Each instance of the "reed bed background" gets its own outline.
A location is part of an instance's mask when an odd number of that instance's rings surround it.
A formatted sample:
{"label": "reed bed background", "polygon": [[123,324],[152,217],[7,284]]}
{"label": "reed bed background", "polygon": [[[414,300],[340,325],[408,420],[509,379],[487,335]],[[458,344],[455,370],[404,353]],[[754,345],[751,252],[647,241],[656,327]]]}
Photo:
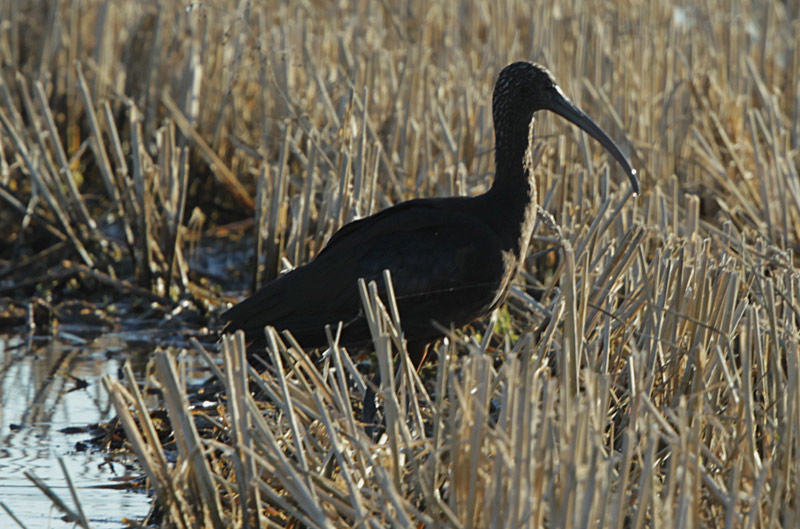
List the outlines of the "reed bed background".
{"label": "reed bed background", "polygon": [[[356,409],[365,385],[348,353],[334,346],[322,363],[311,361],[285,338],[274,334],[267,352],[275,367],[262,375],[246,366],[241,336],[224,339],[222,366],[213,368],[225,389],[214,417],[189,407],[180,366],[169,352],[156,353],[148,383],[161,389],[175,436],[163,447],[130,369],[124,382],[108,379],[127,437],[155,494],[163,527],[796,527],[800,521],[800,290],[796,255],[799,241],[800,29],[797,3],[525,1],[479,2],[136,2],[85,0],[61,2],[7,0],[0,5],[0,223],[0,292],[11,305],[24,305],[43,285],[66,285],[71,296],[135,297],[170,316],[187,307],[210,322],[231,294],[273,279],[285,265],[307,262],[341,224],[411,197],[478,194],[490,185],[493,170],[491,92],[497,71],[512,60],[527,59],[547,64],[567,94],[620,144],[640,173],[643,194],[626,201],[628,183],[597,146],[560,119],[539,113],[535,172],[543,209],[531,256],[503,311],[437,345],[438,366],[421,378],[407,367],[381,392],[387,428],[376,442],[365,435]],[[371,313],[378,364],[390,376],[392,352],[402,347],[402,324],[366,284],[363,299]],[[216,273],[196,254],[224,253]],[[195,421],[210,420],[216,435],[200,436]]]}

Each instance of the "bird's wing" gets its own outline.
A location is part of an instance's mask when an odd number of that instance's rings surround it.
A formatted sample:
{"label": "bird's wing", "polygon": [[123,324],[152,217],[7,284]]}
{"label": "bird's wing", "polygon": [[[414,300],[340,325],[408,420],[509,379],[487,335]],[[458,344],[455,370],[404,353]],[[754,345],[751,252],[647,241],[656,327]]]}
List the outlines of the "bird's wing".
{"label": "bird's wing", "polygon": [[408,333],[419,333],[431,326],[432,319],[446,326],[451,323],[461,325],[490,309],[497,301],[506,268],[497,237],[490,229],[473,215],[458,208],[443,208],[440,201],[417,200],[404,203],[367,218],[350,223],[337,232],[314,260],[266,285],[252,296],[222,315],[229,323],[229,329],[243,329],[253,338],[257,338],[265,325],[291,330],[303,345],[316,348],[324,345],[324,325],[342,322],[351,328],[351,337],[368,339],[368,332],[362,316],[357,284],[359,278],[383,284],[383,270],[390,269],[403,324]]}

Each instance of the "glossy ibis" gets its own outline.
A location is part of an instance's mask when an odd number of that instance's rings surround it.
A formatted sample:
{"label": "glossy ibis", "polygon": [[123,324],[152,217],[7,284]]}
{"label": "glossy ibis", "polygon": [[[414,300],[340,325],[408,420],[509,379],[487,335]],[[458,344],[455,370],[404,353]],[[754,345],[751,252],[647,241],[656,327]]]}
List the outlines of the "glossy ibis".
{"label": "glossy ibis", "polygon": [[409,354],[415,367],[424,361],[427,344],[442,336],[441,328],[460,327],[488,313],[503,302],[524,259],[537,213],[537,195],[533,173],[525,168],[524,159],[529,140],[529,126],[536,110],[550,110],[569,120],[601,143],[619,161],[637,194],[639,187],[635,171],[612,140],[565,96],[546,68],[527,62],[516,62],[501,70],[494,89],[492,110],[495,127],[495,179],[490,189],[480,196],[409,200],[342,227],[312,261],[276,279],[222,315],[227,322],[226,331],[244,330],[249,342],[265,344],[264,326],[271,325],[279,331],[289,330],[304,348],[315,349],[328,346],[324,326],[343,322],[341,344],[352,349],[371,344],[368,326],[363,314],[357,284],[359,277],[383,285],[382,270],[390,270]]}

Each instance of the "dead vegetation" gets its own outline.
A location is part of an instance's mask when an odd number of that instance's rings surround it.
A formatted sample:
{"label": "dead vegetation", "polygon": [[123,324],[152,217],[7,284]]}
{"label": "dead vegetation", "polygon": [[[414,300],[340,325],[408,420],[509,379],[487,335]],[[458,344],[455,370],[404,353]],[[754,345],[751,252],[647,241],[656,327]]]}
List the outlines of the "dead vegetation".
{"label": "dead vegetation", "polygon": [[[596,146],[557,118],[539,116],[536,175],[543,207],[555,219],[538,225],[533,253],[504,311],[438,347],[438,369],[425,385],[407,368],[383,394],[387,432],[376,444],[367,438],[352,407],[364,386],[347,354],[336,348],[318,365],[274,334],[269,354],[277,368],[261,376],[244,366],[241,342],[226,340],[219,378],[226,386],[214,440],[198,436],[175,361],[165,353],[156,353],[154,377],[174,429],[175,460],[165,454],[130,371],[126,384],[107,379],[130,442],[159,501],[163,527],[279,526],[336,527],[795,527],[800,519],[800,348],[797,252],[800,235],[799,118],[800,42],[796,6],[783,3],[673,5],[669,2],[443,2],[378,3],[272,2],[160,3],[97,1],[54,2],[9,0],[0,5],[0,294],[10,307],[61,288],[68,296],[125,295],[171,312],[186,304],[201,312],[220,305],[222,289],[254,276],[253,286],[277,275],[283,258],[296,265],[310,259],[341,224],[410,197],[481,193],[490,182],[493,166],[490,92],[496,73],[509,61],[524,58],[546,63],[568,94],[627,150],[642,179],[643,196],[625,202],[627,183]],[[387,376],[402,326],[368,293],[379,365]],[[231,253],[237,239],[256,252],[249,269],[245,252]],[[209,247],[226,256],[204,265]]]}

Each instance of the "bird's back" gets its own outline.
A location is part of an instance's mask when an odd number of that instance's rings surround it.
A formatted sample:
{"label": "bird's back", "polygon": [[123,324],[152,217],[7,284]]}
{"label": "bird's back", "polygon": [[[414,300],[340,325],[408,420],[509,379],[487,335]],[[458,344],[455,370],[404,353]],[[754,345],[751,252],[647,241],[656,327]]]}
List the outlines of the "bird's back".
{"label": "bird's back", "polygon": [[390,269],[404,333],[408,340],[429,341],[441,335],[439,327],[461,326],[488,312],[502,300],[510,278],[507,254],[498,235],[474,211],[480,204],[478,199],[451,198],[412,200],[346,225],[336,233],[315,259],[266,285],[252,296],[223,314],[228,323],[227,330],[243,329],[251,342],[264,343],[264,325],[291,331],[300,344],[309,349],[324,347],[327,343],[324,327],[343,321],[342,344],[353,348],[370,343],[369,329],[363,315],[357,284],[359,278],[376,282],[384,294],[383,270]]}

